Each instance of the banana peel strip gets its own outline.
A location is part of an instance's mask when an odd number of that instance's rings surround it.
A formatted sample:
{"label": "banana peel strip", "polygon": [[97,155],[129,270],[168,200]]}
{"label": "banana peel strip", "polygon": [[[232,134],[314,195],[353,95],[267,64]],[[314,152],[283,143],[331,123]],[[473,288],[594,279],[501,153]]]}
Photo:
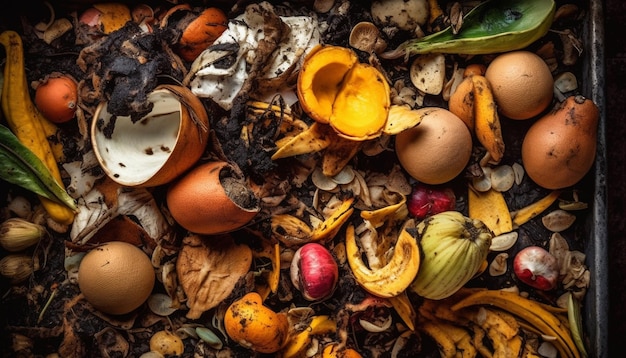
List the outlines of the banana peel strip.
{"label": "banana peel strip", "polygon": [[267,298],[270,292],[275,294],[277,291],[280,278],[280,245],[277,243],[272,243],[268,240],[262,237],[259,237],[261,244],[261,249],[252,251],[254,258],[265,258],[271,260],[272,270],[262,272],[267,282],[264,284],[257,284],[257,290],[263,299]]}
{"label": "banana peel strip", "polygon": [[350,140],[339,136],[335,133],[333,133],[328,136],[330,143],[325,149],[322,160],[322,172],[327,176],[331,177],[337,175],[352,159],[362,148],[363,142]]}
{"label": "banana peel strip", "polygon": [[497,191],[492,188],[485,192],[478,192],[470,188],[468,191],[468,212],[470,218],[481,220],[496,236],[510,232],[514,229],[510,212],[502,193]]}
{"label": "banana peel strip", "polygon": [[387,120],[383,132],[387,135],[395,135],[407,129],[414,127],[419,124],[428,113],[423,111],[417,111],[405,105],[392,105],[389,110]]}
{"label": "banana peel strip", "polygon": [[325,242],[332,239],[336,235],[343,225],[350,217],[354,210],[353,206],[355,199],[353,196],[342,201],[341,205],[327,218],[314,228],[313,228],[306,222],[290,214],[278,214],[271,217],[271,226],[274,237],[279,241],[288,246],[300,245],[310,242]]}
{"label": "banana peel strip", "polygon": [[555,337],[555,341],[553,343],[559,352],[561,357],[569,357],[580,358],[581,354],[578,349],[574,341],[569,328],[566,323],[562,322],[556,315],[545,309],[536,301],[521,296],[517,293],[499,290],[485,290],[478,291],[454,304],[451,308],[454,311],[477,305],[495,307],[504,310],[525,321],[543,335]]}
{"label": "banana peel strip", "polygon": [[280,351],[280,357],[285,358],[289,358],[302,357],[308,348],[313,336],[327,334],[336,332],[337,328],[336,322],[328,316],[324,315],[314,316],[311,321],[308,327],[301,331],[290,337],[285,347]]}
{"label": "banana peel strip", "polygon": [[415,331],[415,322],[417,317],[417,313],[413,305],[409,299],[406,290],[396,296],[387,298],[403,321],[411,331]]}
{"label": "banana peel strip", "polygon": [[354,210],[353,205],[356,198],[352,197],[343,201],[339,208],[334,211],[331,216],[326,219],[311,232],[310,241],[315,242],[325,242],[333,238],[337,234],[339,230],[352,214]]}
{"label": "banana peel strip", "polygon": [[299,155],[313,153],[321,151],[328,147],[331,143],[334,130],[328,125],[327,125],[316,122],[302,132],[293,137],[281,146],[278,149],[272,156],[272,160]]}
{"label": "banana peel strip", "polygon": [[561,190],[553,190],[547,195],[541,199],[527,206],[517,210],[511,212],[511,216],[513,221],[513,228],[516,228],[529,221],[544,211],[548,208],[557,200],[561,193]]}
{"label": "banana peel strip", "polygon": [[361,211],[360,215],[363,220],[367,220],[371,223],[373,227],[378,228],[382,226],[386,222],[390,221],[405,220],[407,211],[405,210],[406,204],[406,196],[400,193],[400,200],[398,203],[386,206],[382,208],[374,210],[365,210]]}
{"label": "banana peel strip", "polygon": [[501,130],[501,126],[496,103],[489,83],[485,77],[480,75],[473,75],[471,78],[473,84],[474,104],[474,128],[475,134],[480,143],[485,147],[491,156],[493,163],[499,163],[505,151],[505,146]]}

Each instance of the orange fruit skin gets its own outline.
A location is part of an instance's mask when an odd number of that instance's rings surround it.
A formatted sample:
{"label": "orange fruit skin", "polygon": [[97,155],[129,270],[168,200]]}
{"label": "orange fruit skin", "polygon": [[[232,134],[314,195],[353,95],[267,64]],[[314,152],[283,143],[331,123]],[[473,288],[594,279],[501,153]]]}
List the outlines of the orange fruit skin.
{"label": "orange fruit skin", "polygon": [[225,13],[218,8],[211,7],[206,9],[193,21],[186,27],[178,44],[178,52],[182,59],[191,63],[194,60],[220,36],[227,28],[228,19]]}
{"label": "orange fruit skin", "polygon": [[78,103],[77,84],[72,78],[66,76],[50,77],[36,88],[34,103],[46,119],[54,123],[64,123],[74,118]]}
{"label": "orange fruit skin", "polygon": [[549,67],[541,57],[529,51],[514,51],[499,55],[488,65],[485,76],[491,85],[494,97],[500,113],[505,117],[516,120],[525,120],[536,116],[543,112],[552,102],[554,81]]}
{"label": "orange fruit skin", "polygon": [[230,164],[218,161],[199,164],[169,186],[166,196],[167,203],[170,213],[176,222],[189,231],[199,234],[218,234],[230,232],[240,228],[249,222],[258,212],[258,208],[248,209],[239,206],[230,199],[220,181],[220,172]]}
{"label": "orange fruit skin", "polygon": [[289,332],[289,323],[285,314],[275,312],[263,305],[262,299],[258,293],[254,292],[249,292],[241,298],[232,303],[226,311],[224,318],[224,326],[229,337],[248,348],[260,353],[274,353],[281,349],[287,339]]}
{"label": "orange fruit skin", "polygon": [[79,267],[78,285],[87,300],[95,309],[108,314],[119,315],[129,313],[143,304],[151,294],[155,281],[155,273],[149,257],[138,247],[128,243],[119,241],[112,241],[101,245],[88,252],[83,258]]}

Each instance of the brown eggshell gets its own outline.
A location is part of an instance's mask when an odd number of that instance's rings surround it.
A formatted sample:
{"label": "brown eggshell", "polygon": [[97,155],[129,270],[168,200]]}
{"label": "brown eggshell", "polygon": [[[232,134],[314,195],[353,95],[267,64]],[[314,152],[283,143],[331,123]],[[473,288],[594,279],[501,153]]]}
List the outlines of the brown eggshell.
{"label": "brown eggshell", "polygon": [[491,86],[500,113],[510,119],[521,120],[529,119],[542,113],[552,102],[554,81],[549,67],[541,57],[530,51],[511,51],[498,56],[488,65],[485,75]]}
{"label": "brown eggshell", "polygon": [[562,189],[575,184],[583,178],[592,167],[596,156],[597,138],[597,129],[599,118],[599,109],[592,100],[579,96],[569,96],[560,107],[537,120],[529,129],[526,134],[522,145],[522,161],[527,175],[539,186],[549,189]]}
{"label": "brown eggshell", "polygon": [[200,164],[175,182],[170,185],[166,194],[167,205],[171,214],[175,221],[188,231],[199,234],[216,234],[230,232],[240,228],[249,222],[259,211],[259,200],[232,166],[226,162],[217,161]]}
{"label": "brown eggshell", "polygon": [[131,187],[152,187],[165,184],[170,182],[192,167],[204,153],[208,140],[209,117],[201,101],[186,87],[170,85],[163,85],[158,87],[149,95],[148,100],[154,103],[153,111],[138,121],[134,121],[128,116],[113,116],[107,110],[107,103],[103,102],[97,107],[91,129],[91,135],[94,152],[105,173],[118,184]]}
{"label": "brown eggshell", "polygon": [[155,273],[149,257],[138,247],[128,243],[119,241],[111,241],[98,246],[87,253],[83,258],[79,266],[78,281],[79,288],[89,303],[98,310],[105,313],[118,315],[129,313],[143,304],[151,294],[155,281]]}
{"label": "brown eggshell", "polygon": [[416,111],[422,112],[423,118],[420,124],[396,135],[395,142],[396,153],[403,168],[414,178],[421,182],[429,184],[440,184],[448,182],[461,173],[469,161],[472,149],[472,139],[469,129],[459,117],[446,109],[434,107],[425,107]]}

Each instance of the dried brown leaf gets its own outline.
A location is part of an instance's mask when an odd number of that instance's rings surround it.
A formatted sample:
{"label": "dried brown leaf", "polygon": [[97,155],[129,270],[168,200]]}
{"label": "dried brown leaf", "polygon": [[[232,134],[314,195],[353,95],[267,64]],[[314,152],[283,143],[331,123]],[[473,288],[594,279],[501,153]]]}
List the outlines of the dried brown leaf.
{"label": "dried brown leaf", "polygon": [[183,246],[178,256],[176,268],[180,283],[188,299],[187,304],[190,310],[187,314],[188,319],[198,319],[203,312],[215,307],[229,296],[239,280],[248,272],[252,259],[251,249],[247,245],[236,244],[231,236],[227,235],[204,237],[197,235],[189,235],[183,241]]}

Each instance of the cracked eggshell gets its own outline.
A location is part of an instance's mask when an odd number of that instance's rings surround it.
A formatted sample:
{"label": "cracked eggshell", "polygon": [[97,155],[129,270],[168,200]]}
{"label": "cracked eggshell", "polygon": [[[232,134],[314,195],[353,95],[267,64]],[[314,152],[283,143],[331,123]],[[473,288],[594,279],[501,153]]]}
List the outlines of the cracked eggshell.
{"label": "cracked eggshell", "polygon": [[413,62],[410,69],[410,78],[413,85],[419,90],[424,93],[434,95],[440,94],[443,89],[445,80],[445,56],[442,54],[426,54],[417,57]]}
{"label": "cracked eggshell", "polygon": [[167,205],[172,216],[179,225],[193,233],[210,235],[230,232],[241,228],[256,216],[260,209],[259,204],[260,200],[247,185],[244,178],[227,162],[218,161],[204,163],[197,166],[169,186],[166,196]]}
{"label": "cracked eggshell", "polygon": [[130,116],[113,116],[107,110],[107,102],[103,102],[97,107],[91,129],[92,144],[97,159],[107,176],[119,184],[131,187],[152,187],[168,183],[189,169],[199,160],[207,145],[209,122],[208,115],[202,103],[187,88],[179,86],[160,86],[148,95],[148,100],[154,104],[152,111],[134,123]]}

